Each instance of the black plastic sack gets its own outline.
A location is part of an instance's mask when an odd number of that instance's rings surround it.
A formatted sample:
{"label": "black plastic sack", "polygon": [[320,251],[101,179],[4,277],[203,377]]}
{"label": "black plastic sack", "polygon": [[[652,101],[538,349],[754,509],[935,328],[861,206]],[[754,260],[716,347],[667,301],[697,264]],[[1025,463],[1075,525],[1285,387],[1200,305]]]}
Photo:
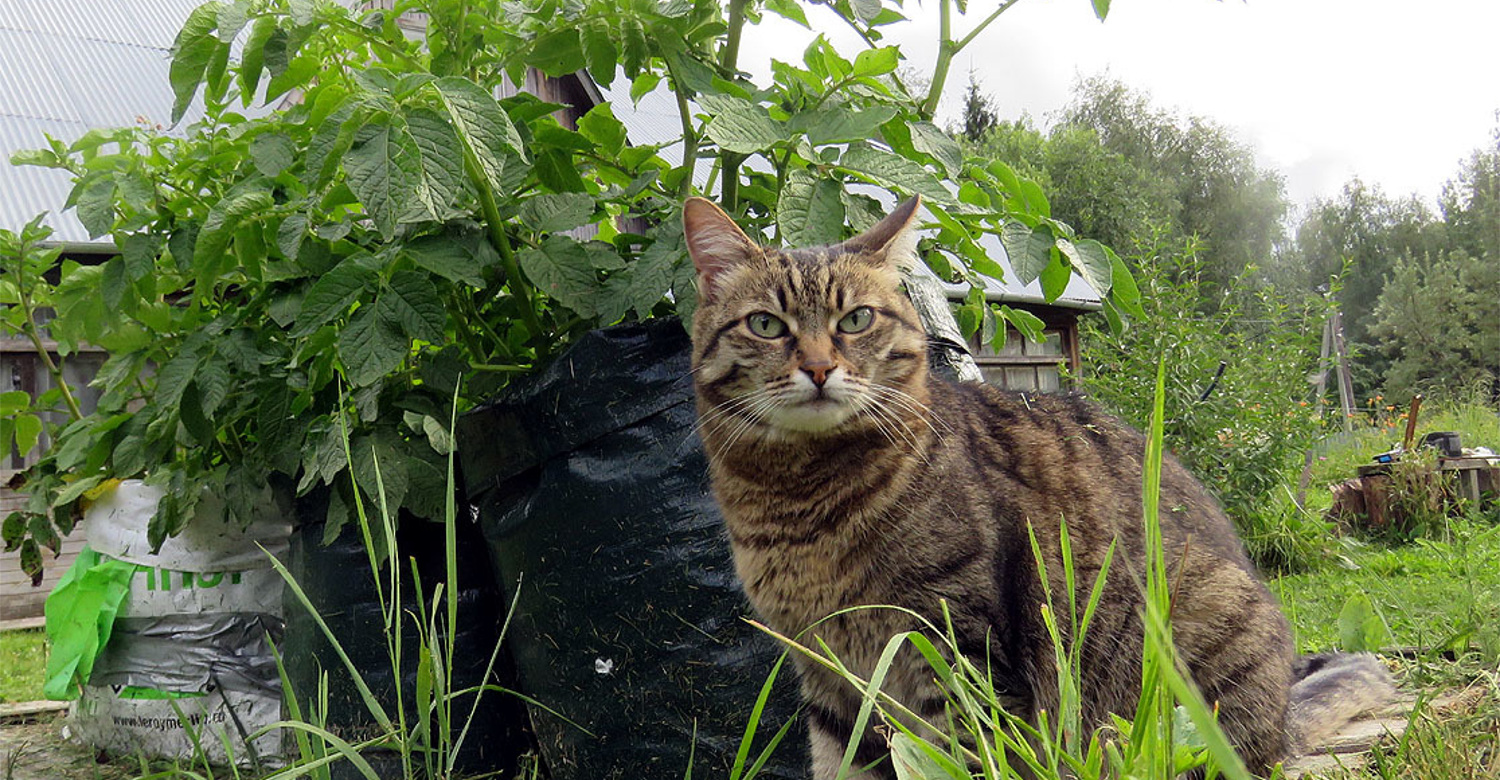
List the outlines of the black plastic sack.
{"label": "black plastic sack", "polygon": [[[592,332],[544,370],[511,385],[503,396],[461,418],[457,435],[467,494],[476,509],[506,597],[519,593],[519,608],[506,641],[515,661],[521,691],[551,710],[529,708],[546,769],[553,780],[681,778],[692,754],[693,778],[725,778],[762,685],[783,648],[741,619],[751,614],[733,571],[726,534],[709,489],[706,463],[696,436],[688,337],[677,320],[657,320]],[[794,713],[797,703],[795,676],[787,662],[761,724],[755,751]],[[763,776],[785,778],[805,776],[805,737],[796,727],[777,752]]]}
{"label": "black plastic sack", "polygon": [[[347,525],[332,544],[323,546],[324,524],[316,520],[299,523],[291,538],[288,567],[390,717],[396,718],[397,680],[388,651],[381,608],[358,527]],[[304,709],[316,694],[320,671],[328,672],[328,730],[352,742],[378,735],[379,729],[342,662],[305,608],[290,591],[285,596],[286,636],[281,649],[289,680]],[[479,685],[497,642],[506,606],[500,599],[478,529],[460,517],[457,557],[459,576],[458,629],[454,645],[455,691]],[[400,684],[410,723],[415,723],[415,698],[419,643],[412,615],[421,614],[415,590],[419,585],[430,610],[434,588],[444,577],[444,533],[440,525],[404,514],[396,534],[402,561],[404,629]],[[457,769],[462,775],[514,774],[519,756],[530,748],[523,706],[513,696],[489,691],[483,697],[460,754]],[[364,754],[382,777],[402,777],[396,756],[370,750]],[[298,499],[298,519],[324,517],[326,494],[316,494]],[[452,707],[457,730],[469,715],[473,698],[464,696]],[[509,687],[507,659],[503,659],[490,682]],[[359,777],[352,767],[342,763],[334,765],[334,778]],[[422,582],[413,583],[407,558],[416,558]]]}

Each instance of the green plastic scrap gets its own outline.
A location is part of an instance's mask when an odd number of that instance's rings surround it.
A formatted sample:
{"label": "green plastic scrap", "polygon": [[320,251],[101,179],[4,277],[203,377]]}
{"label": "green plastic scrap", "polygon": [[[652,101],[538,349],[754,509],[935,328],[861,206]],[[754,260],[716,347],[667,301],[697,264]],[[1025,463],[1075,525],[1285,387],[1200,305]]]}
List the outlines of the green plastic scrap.
{"label": "green plastic scrap", "polygon": [[137,569],[137,565],[104,556],[85,546],[45,602],[46,631],[51,643],[43,694],[50,700],[71,700],[77,698],[90,675],[97,655],[108,641],[120,606],[128,591],[131,578]]}

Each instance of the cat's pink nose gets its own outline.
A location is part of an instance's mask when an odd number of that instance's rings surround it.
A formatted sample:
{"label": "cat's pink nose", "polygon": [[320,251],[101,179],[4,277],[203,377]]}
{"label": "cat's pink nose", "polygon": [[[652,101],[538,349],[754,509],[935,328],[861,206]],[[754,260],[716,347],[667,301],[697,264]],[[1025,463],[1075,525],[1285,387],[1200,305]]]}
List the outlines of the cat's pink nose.
{"label": "cat's pink nose", "polygon": [[834,369],[834,365],[831,361],[823,360],[811,361],[802,364],[801,370],[807,374],[816,386],[821,388],[825,383],[827,379],[827,375]]}

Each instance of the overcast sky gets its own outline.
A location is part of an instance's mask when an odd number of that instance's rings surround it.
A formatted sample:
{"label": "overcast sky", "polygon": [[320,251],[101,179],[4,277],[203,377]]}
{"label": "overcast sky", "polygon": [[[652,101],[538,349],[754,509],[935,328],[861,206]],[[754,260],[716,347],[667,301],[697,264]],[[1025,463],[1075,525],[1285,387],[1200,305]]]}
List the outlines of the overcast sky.
{"label": "overcast sky", "polygon": [[[1297,204],[1336,194],[1355,175],[1393,195],[1417,194],[1431,203],[1465,157],[1489,140],[1500,104],[1500,2],[1489,0],[1225,0],[1114,0],[1106,22],[1096,20],[1089,0],[1022,0],[987,29],[955,62],[938,121],[956,119],[971,66],[1007,119],[1027,113],[1042,126],[1067,101],[1075,79],[1106,72],[1135,88],[1149,92],[1156,106],[1218,120],[1255,148],[1262,164],[1284,174],[1288,196]],[[770,57],[797,62],[812,32],[775,18],[748,36],[743,66],[758,74],[767,73]],[[910,23],[896,26],[886,40],[900,44],[909,65],[930,73],[937,27],[935,2],[906,1]],[[854,52],[861,45],[823,8],[810,10],[812,25],[829,34],[841,51]],[[960,37],[997,5],[995,0],[970,0],[970,16],[955,23],[955,37]]]}

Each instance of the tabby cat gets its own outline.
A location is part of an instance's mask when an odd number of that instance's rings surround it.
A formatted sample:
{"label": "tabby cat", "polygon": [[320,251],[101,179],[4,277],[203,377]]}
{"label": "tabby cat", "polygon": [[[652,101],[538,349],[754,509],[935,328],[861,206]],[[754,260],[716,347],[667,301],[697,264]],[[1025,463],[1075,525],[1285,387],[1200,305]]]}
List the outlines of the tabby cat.
{"label": "tabby cat", "polygon": [[[897,604],[934,619],[946,599],[962,652],[990,667],[1009,711],[1028,716],[1058,708],[1052,645],[1040,619],[1043,586],[1027,532],[1035,529],[1053,594],[1066,594],[1058,536],[1066,521],[1080,588],[1091,588],[1112,541],[1119,545],[1096,617],[1081,652],[1085,722],[1104,724],[1108,713],[1132,713],[1138,698],[1142,648],[1142,435],[1078,396],[1009,394],[982,384],[953,384],[929,375],[926,332],[902,290],[900,267],[915,262],[914,198],[868,231],[839,245],[807,249],[763,249],[711,202],[694,198],[684,205],[685,236],[699,275],[699,305],[693,320],[693,363],[701,436],[710,461],[713,490],[725,516],[737,571],[754,609],[772,628],[792,636],[846,606]],[[1207,491],[1176,461],[1167,457],[1161,478],[1162,526],[1174,595],[1174,641],[1199,687],[1247,764],[1261,772],[1287,755],[1302,727],[1288,720],[1295,659],[1288,623],[1250,564],[1230,523]],[[816,780],[834,778],[860,704],[859,691],[830,672],[798,658]],[[820,623],[812,630],[853,673],[868,679],[889,637],[918,627],[909,616],[893,610],[861,610]],[[897,657],[884,690],[932,723],[941,723],[944,699],[928,666],[914,652]],[[1359,697],[1326,658],[1317,667],[1318,718],[1328,723],[1389,694],[1382,670],[1354,664],[1376,679]],[[886,742],[874,732],[862,735],[856,768],[883,756]],[[894,777],[887,760],[868,776]]]}

